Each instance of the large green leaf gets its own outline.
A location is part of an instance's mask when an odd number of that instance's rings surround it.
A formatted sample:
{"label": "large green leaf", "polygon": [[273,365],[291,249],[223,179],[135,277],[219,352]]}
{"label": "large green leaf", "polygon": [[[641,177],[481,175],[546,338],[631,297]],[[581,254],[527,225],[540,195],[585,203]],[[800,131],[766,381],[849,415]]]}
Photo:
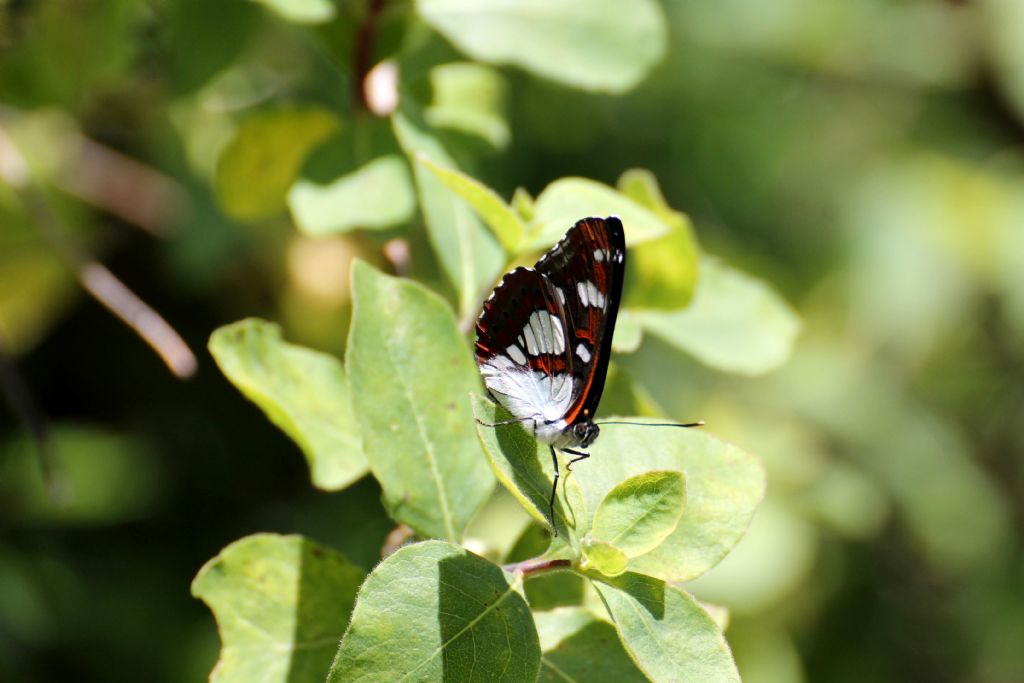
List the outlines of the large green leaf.
{"label": "large green leaf", "polygon": [[645,330],[712,367],[731,372],[746,374],[760,374],[778,367],[788,359],[800,328],[800,320],[785,301],[763,282],[730,267],[711,257],[703,257],[701,264],[701,274],[694,300],[688,308],[672,312],[635,312]]}
{"label": "large green leaf", "polygon": [[703,683],[739,683],[740,679],[727,644],[718,626],[696,601],[683,590],[654,578],[634,573],[627,573],[620,577],[593,584],[614,620],[623,644],[641,670],[655,683],[675,683],[679,681],[699,681]]}
{"label": "large green leaf", "polygon": [[349,383],[340,361],[332,356],[282,341],[280,326],[257,319],[248,319],[217,329],[211,337],[208,348],[227,378],[301,448],[309,464],[312,480],[320,489],[335,490],[344,488],[364,475],[369,467],[362,450],[360,433],[351,405]]}
{"label": "large green leaf", "polygon": [[415,210],[415,199],[407,167],[403,159],[397,155],[384,155],[351,172],[336,178],[325,184],[306,177],[298,179],[292,186],[287,198],[294,221],[301,232],[314,236],[346,232],[357,229],[371,230],[388,228],[406,222]]}
{"label": "large green leaf", "polygon": [[434,175],[449,189],[466,201],[491,230],[508,253],[516,254],[527,229],[519,217],[493,190],[471,177],[458,171],[440,166],[424,156],[418,156],[416,161]]}
{"label": "large green leaf", "polygon": [[692,298],[698,280],[699,249],[689,219],[682,213],[672,209],[664,198],[654,174],[642,169],[633,169],[623,173],[618,182],[618,189],[631,199],[654,213],[668,226],[668,232],[662,237],[636,245],[629,251],[624,288],[623,306],[633,308],[674,310],[686,306]]}
{"label": "large green leaf", "polygon": [[421,17],[467,54],[481,61],[519,66],[536,74],[582,89],[621,92],[635,86],[662,57],[666,42],[665,20],[658,4],[652,0],[634,0],[624,3],[617,0],[488,0],[417,0],[416,7]]}
{"label": "large green leaf", "polygon": [[[759,460],[703,430],[621,425],[607,425],[591,448],[591,459],[576,464],[570,476],[564,478],[555,508],[556,527],[574,539],[591,531],[593,512],[613,488],[632,477],[657,470],[679,471],[686,474],[686,508],[675,530],[652,551],[630,560],[629,569],[676,582],[692,579],[717,564],[742,537],[763,495],[765,484],[763,470]],[[547,522],[547,503],[551,485],[552,468],[547,446],[536,442],[519,424],[479,429],[480,438],[500,481],[541,521]],[[507,418],[507,413],[480,397],[473,406],[479,419],[488,423]],[[564,492],[568,492],[569,504],[564,501]]]}
{"label": "large green leaf", "polygon": [[653,212],[614,189],[599,182],[583,178],[570,177],[556,180],[545,188],[535,202],[529,246],[535,248],[547,248],[559,240],[568,229],[580,219],[589,216],[605,217],[615,215],[624,223],[627,245],[633,245],[667,235],[671,228]]}
{"label": "large green leaf", "polygon": [[637,668],[624,649],[613,625],[598,617],[590,610],[580,607],[564,607],[545,612],[536,612],[534,616],[542,650],[541,667],[538,683],[596,683],[600,681],[613,681],[617,683],[644,683],[648,680]]}
{"label": "large green leaf", "polygon": [[[424,216],[430,241],[441,265],[456,291],[460,318],[467,319],[477,311],[484,293],[498,276],[504,263],[504,255],[501,247],[490,231],[485,228],[468,203],[446,187],[444,183],[422,164],[414,163],[414,169],[421,208]],[[422,124],[409,112],[398,111],[392,117],[393,129],[404,151],[412,160],[423,157],[445,168],[456,169],[456,165],[437,139],[428,133]]]}
{"label": "large green leaf", "polygon": [[329,137],[339,126],[337,119],[325,110],[309,107],[305,108],[289,108],[256,114],[246,119],[239,127],[234,137],[223,150],[217,164],[215,189],[222,208],[232,218],[246,221],[267,218],[283,210],[287,193],[307,155],[315,146]]}
{"label": "large green leaf", "polygon": [[612,489],[596,509],[591,534],[593,539],[610,543],[630,557],[642,555],[657,547],[677,526],[683,513],[685,498],[685,481],[682,473],[675,471],[658,471],[645,473],[625,480]]}
{"label": "large green leaf", "polygon": [[386,559],[372,572],[361,589],[352,618],[328,677],[329,683],[419,681],[508,681],[512,683],[535,680],[540,664],[540,646],[529,608],[520,592],[522,580],[502,571],[499,567],[455,545],[435,540],[403,547]]}
{"label": "large green leaf", "polygon": [[210,678],[215,683],[319,681],[324,679],[350,616],[363,573],[338,553],[301,537],[258,534],[240,540],[227,547],[201,569],[192,584],[192,594],[206,603],[216,616],[222,642],[220,658]]}
{"label": "large green leaf", "polygon": [[385,503],[393,517],[424,535],[459,541],[470,517],[491,493],[494,481],[477,443],[468,396],[481,388],[478,372],[447,303],[417,283],[384,275],[360,260],[353,267],[353,313],[346,362],[352,384],[354,409],[361,426],[370,467],[383,488]]}
{"label": "large green leaf", "polygon": [[510,138],[509,126],[504,115],[504,107],[506,84],[501,74],[491,67],[469,62],[456,62],[437,66],[430,70],[430,80],[433,97],[430,106],[425,109],[424,118],[432,127],[453,129],[482,138],[496,148],[502,149],[506,147]]}

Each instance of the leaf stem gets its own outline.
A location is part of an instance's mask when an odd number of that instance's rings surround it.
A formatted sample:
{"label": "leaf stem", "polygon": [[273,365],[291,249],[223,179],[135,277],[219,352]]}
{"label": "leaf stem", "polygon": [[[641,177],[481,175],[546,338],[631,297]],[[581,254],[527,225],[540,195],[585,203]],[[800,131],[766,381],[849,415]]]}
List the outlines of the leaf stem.
{"label": "leaf stem", "polygon": [[533,558],[522,562],[506,565],[502,568],[506,571],[526,577],[572,568],[572,561],[568,559],[551,559]]}

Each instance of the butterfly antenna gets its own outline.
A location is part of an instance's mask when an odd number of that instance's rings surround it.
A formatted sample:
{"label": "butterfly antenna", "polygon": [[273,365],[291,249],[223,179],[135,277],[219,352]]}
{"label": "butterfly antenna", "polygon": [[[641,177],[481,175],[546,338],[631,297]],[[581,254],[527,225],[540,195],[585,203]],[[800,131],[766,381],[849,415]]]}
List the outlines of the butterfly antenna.
{"label": "butterfly antenna", "polygon": [[705,422],[702,420],[697,422],[687,423],[651,423],[643,422],[621,421],[607,421],[595,422],[599,425],[634,425],[641,426],[691,428],[704,426]]}

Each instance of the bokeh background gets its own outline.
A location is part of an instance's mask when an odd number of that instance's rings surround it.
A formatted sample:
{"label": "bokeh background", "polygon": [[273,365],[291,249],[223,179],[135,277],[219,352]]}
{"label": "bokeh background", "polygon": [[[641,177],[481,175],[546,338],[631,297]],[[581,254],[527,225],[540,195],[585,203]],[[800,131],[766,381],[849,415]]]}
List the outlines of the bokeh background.
{"label": "bokeh background", "polygon": [[[731,608],[730,642],[747,683],[898,681],[1013,683],[1024,679],[1024,5],[1015,0],[689,0],[652,5],[664,26],[665,50],[635,87],[610,94],[517,68],[432,72],[437,65],[471,61],[414,14],[412,3],[163,0],[9,0],[0,3],[0,346],[5,409],[0,411],[0,680],[183,681],[204,679],[217,658],[218,640],[213,617],[188,591],[194,573],[225,544],[254,531],[302,532],[372,568],[390,528],[371,479],[338,494],[316,491],[299,451],[225,380],[204,347],[216,327],[255,314],[282,324],[287,339],[331,352],[343,351],[348,317],[348,266],[357,254],[383,267],[410,259],[428,284],[441,279],[408,197],[382,202],[396,214],[374,229],[297,230],[293,215],[265,197],[258,175],[291,174],[331,127],[314,114],[229,179],[224,154],[243,137],[272,134],[246,121],[287,104],[331,112],[350,144],[337,164],[393,145],[386,120],[362,110],[361,76],[381,59],[401,53],[403,96],[425,98],[461,166],[509,198],[518,186],[535,194],[559,176],[584,176],[612,184],[626,168],[652,169],[671,205],[690,215],[703,248],[771,284],[803,319],[787,363],[759,375],[721,372],[652,337],[618,364],[669,416],[697,419],[765,459],[770,491],[747,537],[720,566],[691,586],[700,597]],[[198,358],[194,373],[186,353],[166,362],[85,290],[99,262],[170,323]],[[360,29],[372,15],[376,42],[359,57]]]}

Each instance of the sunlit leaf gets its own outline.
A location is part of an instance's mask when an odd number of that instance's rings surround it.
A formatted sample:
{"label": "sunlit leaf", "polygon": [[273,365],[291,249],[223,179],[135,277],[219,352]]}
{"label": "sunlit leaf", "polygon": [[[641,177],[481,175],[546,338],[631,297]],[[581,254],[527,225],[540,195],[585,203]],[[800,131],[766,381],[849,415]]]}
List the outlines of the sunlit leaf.
{"label": "sunlit leaf", "polygon": [[424,167],[440,180],[444,185],[468,203],[499,240],[507,252],[514,254],[521,244],[526,228],[515,212],[490,188],[471,177],[458,171],[440,166],[424,156],[418,156],[415,161]]}
{"label": "sunlit leaf", "polygon": [[583,560],[581,565],[584,570],[597,572],[605,576],[613,577],[621,574],[625,571],[630,558],[621,550],[610,543],[602,541],[585,542],[582,548]]}
{"label": "sunlit leaf", "polygon": [[267,7],[282,18],[294,23],[307,25],[323,23],[329,21],[335,15],[335,7],[331,0],[251,0]]}
{"label": "sunlit leaf", "polygon": [[629,309],[620,309],[617,318],[612,344],[612,348],[615,353],[632,353],[639,348],[643,340],[643,329],[638,320]]}
{"label": "sunlit leaf", "polygon": [[362,429],[365,450],[371,469],[383,488],[385,504],[393,517],[425,535],[459,541],[469,519],[490,494],[494,481],[477,443],[468,396],[480,388],[479,375],[449,307],[439,297],[417,283],[384,275],[360,260],[353,267],[354,307],[346,359],[354,398],[354,409]]}
{"label": "sunlit leaf", "polygon": [[685,501],[685,486],[683,473],[675,471],[647,472],[627,479],[611,490],[597,508],[590,536],[596,540],[609,542],[628,557],[635,557],[646,553],[658,546],[677,526],[682,515]]}
{"label": "sunlit leaf", "polygon": [[300,178],[292,186],[287,198],[293,218],[300,231],[308,235],[317,236],[346,232],[357,229],[371,230],[388,228],[408,221],[415,208],[415,199],[410,176],[404,160],[396,155],[386,155],[370,162],[355,171],[341,176],[324,185],[308,178]]}
{"label": "sunlit leaf", "polygon": [[669,226],[651,211],[611,187],[589,179],[569,177],[557,180],[546,187],[536,199],[529,245],[534,248],[547,248],[559,240],[570,227],[580,219],[591,216],[603,217],[617,215],[624,224],[627,245],[632,245],[669,234]]}
{"label": "sunlit leaf", "polygon": [[518,581],[493,564],[457,546],[445,542],[431,541],[404,547],[387,558],[370,574],[359,594],[353,616],[328,677],[328,683],[416,681],[464,681],[487,680],[515,682],[535,680],[540,662],[540,649],[535,627]]}
{"label": "sunlit leaf", "polygon": [[587,609],[580,607],[564,607],[545,612],[535,612],[534,616],[542,650],[541,670],[538,683],[564,683],[568,681],[590,682],[611,681],[618,683],[644,683],[648,680],[636,667],[624,649],[614,626]]}
{"label": "sunlit leaf", "polygon": [[314,484],[323,489],[334,490],[344,488],[364,475],[368,467],[361,445],[359,429],[351,407],[349,382],[340,361],[329,355],[285,342],[277,325],[256,319],[249,319],[217,329],[210,338],[210,351],[227,378],[254,403],[301,448],[308,462]]}
{"label": "sunlit leaf", "polygon": [[417,0],[416,7],[421,17],[465,53],[478,60],[494,63],[516,65],[534,73],[582,89],[621,92],[635,86],[663,56],[666,40],[665,20],[658,4],[650,0],[633,0],[626,4],[613,0],[562,0],[553,3],[542,0],[499,0],[485,3],[474,0]]}
{"label": "sunlit leaf", "polygon": [[258,680],[266,683],[323,680],[329,668],[340,638],[349,619],[363,572],[338,553],[298,536],[259,534],[232,543],[201,569],[192,584],[192,594],[206,603],[216,616],[222,643],[220,658],[210,678],[213,683],[246,683]]}
{"label": "sunlit leaf", "polygon": [[641,324],[646,331],[659,337],[671,345],[692,355],[702,362],[717,369],[744,374],[760,374],[776,368],[788,359],[800,327],[799,319],[786,302],[764,283],[708,256],[701,261],[701,273],[694,299],[688,308],[674,312],[635,312]]}
{"label": "sunlit leaf", "polygon": [[424,111],[424,118],[432,127],[453,129],[482,138],[496,148],[502,149],[507,146],[510,138],[510,130],[504,115],[506,82],[495,69],[468,61],[438,65],[431,70],[429,75],[433,96],[431,103]]}
{"label": "sunlit leaf", "polygon": [[289,108],[252,115],[240,125],[234,137],[222,151],[217,167],[215,188],[222,207],[229,216],[238,220],[251,221],[273,216],[285,208],[286,195],[308,153],[338,128],[338,120],[326,110],[310,108]]}
{"label": "sunlit leaf", "polygon": [[650,577],[628,572],[621,577],[593,583],[615,623],[623,643],[641,670],[655,683],[673,683],[684,680],[705,683],[739,683],[740,679],[727,644],[717,625],[692,597],[679,588]]}
{"label": "sunlit leaf", "polygon": [[[422,164],[413,164],[421,209],[424,215],[430,240],[439,261],[456,292],[460,317],[468,318],[478,310],[485,290],[492,285],[504,264],[504,257],[500,244],[481,222],[468,203],[450,190]],[[455,163],[437,140],[407,112],[397,112],[392,118],[393,130],[409,160],[422,156],[445,168],[456,169]]]}

